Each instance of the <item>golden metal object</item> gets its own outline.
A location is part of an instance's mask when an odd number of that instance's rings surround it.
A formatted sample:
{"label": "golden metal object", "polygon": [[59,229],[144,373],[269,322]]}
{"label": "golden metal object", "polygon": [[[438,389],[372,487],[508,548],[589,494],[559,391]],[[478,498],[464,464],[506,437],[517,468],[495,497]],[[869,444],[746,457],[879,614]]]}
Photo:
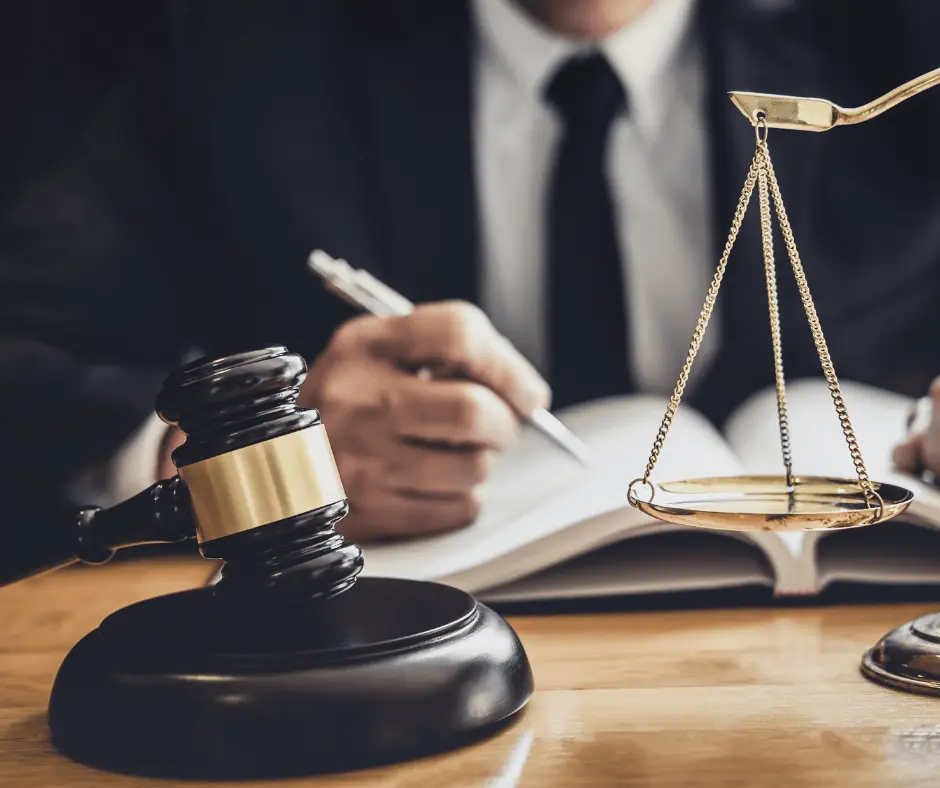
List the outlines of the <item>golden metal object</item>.
{"label": "golden metal object", "polygon": [[[793,488],[792,461],[787,410],[778,297],[777,292],[767,168],[758,167],[758,180],[762,245],[763,251],[774,361],[776,397],[781,444],[787,487]],[[758,138],[766,153],[766,126],[763,126],[763,142]]]}
{"label": "golden metal object", "polygon": [[[631,481],[626,495],[633,506],[658,519],[686,525],[732,530],[812,530],[863,526],[891,519],[905,510],[913,499],[912,493],[899,487],[874,483],[870,478],[849,416],[802,265],[773,166],[767,142],[769,123],[759,114],[754,118],[756,150],[736,208],[729,236],[695,328],[687,356],[653,444],[643,476]],[[674,418],[713,310],[729,257],[756,184],[758,188],[762,244],[774,362],[776,398],[784,473],[782,477],[734,477],[690,480],[654,485],[650,480]],[[855,470],[856,480],[794,476],[790,440],[773,241],[771,205],[776,214],[820,362]],[[650,491],[646,500],[641,500],[636,491],[640,486]],[[663,495],[679,495],[664,502]]]}
{"label": "golden metal object", "polygon": [[325,428],[321,424],[220,455],[180,468],[179,473],[189,490],[200,543],[248,530],[338,502],[346,497]]}
{"label": "golden metal object", "polygon": [[940,83],[940,67],[909,81],[886,94],[858,108],[843,108],[825,99],[745,92],[730,92],[729,96],[734,105],[754,124],[762,115],[767,127],[785,129],[809,131],[826,131],[836,126],[855,124],[874,118],[907,99]]}
{"label": "golden metal object", "polygon": [[646,485],[650,484],[649,479],[654,469],[669,429],[677,411],[688,380],[692,365],[698,352],[714,307],[718,292],[724,276],[730,254],[739,231],[757,176],[757,162],[756,157],[752,163],[739,199],[728,239],[714,276],[707,293],[705,301],[697,322],[688,354],[657,434],[643,477],[632,482],[628,491],[629,498],[634,485],[641,481]]}
{"label": "golden metal object", "polygon": [[[627,495],[631,504],[655,518],[685,525],[738,530],[799,530],[857,527],[885,521],[902,513],[914,499],[912,493],[900,487],[871,482],[849,418],[784,207],[767,146],[768,128],[818,131],[868,121],[913,96],[940,83],[940,67],[906,83],[861,107],[845,109],[825,99],[731,91],[729,98],[755,128],[758,146],[739,202],[726,247],[694,333],[690,351],[654,444],[644,475],[630,483]],[[778,411],[785,476],[700,479],[652,485],[650,477],[673,419],[707,323],[755,181],[759,185],[762,235],[774,356]],[[793,477],[789,437],[770,222],[770,199],[775,208],[813,338],[856,471],[857,481],[814,477]],[[862,657],[861,672],[869,680],[903,691],[940,696],[940,613],[921,617],[888,633]],[[641,487],[650,494],[644,501],[636,493]]]}
{"label": "golden metal object", "polygon": [[[776,128],[809,131],[826,131],[837,126],[863,122],[879,115],[903,101],[940,83],[940,69],[935,69],[898,87],[881,97],[858,108],[846,109],[823,99],[732,91],[729,96],[734,104],[755,126],[760,137],[760,128]],[[898,690],[940,697],[940,612],[908,622],[885,635],[876,645],[864,654],[860,671],[869,680]],[[831,386],[835,375],[816,319],[811,318],[813,333],[833,395],[844,430],[849,424],[848,415],[837,389]],[[888,519],[904,510],[910,501],[896,498],[897,491],[907,493],[899,488],[874,484],[880,495],[880,520]],[[771,186],[788,249],[795,246],[785,216],[778,186],[772,178]],[[858,445],[851,432],[845,431],[860,480],[867,478]],[[805,277],[793,266],[808,315],[815,315]],[[695,502],[694,516],[685,516],[686,524],[702,524],[709,518],[701,502]],[[908,430],[930,401],[924,398],[908,419]],[[681,515],[670,508],[652,515],[678,522]],[[634,482],[627,493],[632,503],[635,499]],[[652,506],[648,503],[636,502],[642,508]],[[783,501],[778,492],[775,501]],[[844,520],[852,519],[847,512]],[[730,509],[726,501],[721,506]]]}
{"label": "golden metal object", "polygon": [[660,520],[681,525],[723,530],[752,531],[785,531],[830,530],[870,525],[891,519],[906,510],[913,500],[913,494],[899,486],[873,483],[880,505],[872,508],[858,480],[823,477],[744,476],[740,477],[716,477],[667,482],[656,485],[653,497],[647,501],[634,494],[635,506],[645,513]]}
{"label": "golden metal object", "polygon": [[940,696],[940,612],[923,616],[888,633],[871,649],[864,654],[861,666],[862,673],[871,680],[899,690],[928,695]]}

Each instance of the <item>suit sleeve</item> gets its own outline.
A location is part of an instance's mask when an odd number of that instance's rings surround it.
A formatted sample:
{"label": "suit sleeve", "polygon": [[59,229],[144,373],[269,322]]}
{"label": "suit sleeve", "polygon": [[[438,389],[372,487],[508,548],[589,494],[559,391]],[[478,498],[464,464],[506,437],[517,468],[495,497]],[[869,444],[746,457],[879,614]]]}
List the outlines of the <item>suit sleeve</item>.
{"label": "suit sleeve", "polygon": [[170,133],[150,91],[133,79],[115,90],[81,140],[74,155],[61,169],[28,185],[0,222],[0,395],[5,472],[0,476],[6,512],[27,511],[55,502],[73,503],[70,493],[76,480],[103,466],[151,414],[155,396],[167,372],[177,364],[193,338],[184,307],[172,284],[193,260],[180,254],[184,247],[193,255],[191,243],[184,242],[175,202],[169,199],[166,174],[169,166],[155,142]]}

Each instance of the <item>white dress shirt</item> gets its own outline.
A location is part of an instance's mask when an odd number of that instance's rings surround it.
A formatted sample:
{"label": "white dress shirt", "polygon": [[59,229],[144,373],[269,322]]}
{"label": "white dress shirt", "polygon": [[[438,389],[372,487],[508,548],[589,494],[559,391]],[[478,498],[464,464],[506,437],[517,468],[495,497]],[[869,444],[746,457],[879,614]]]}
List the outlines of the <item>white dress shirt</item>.
{"label": "white dress shirt", "polygon": [[[703,108],[703,78],[690,24],[694,0],[655,0],[650,9],[626,29],[599,43],[569,41],[542,29],[509,0],[473,0],[479,44],[475,65],[475,110],[473,131],[483,250],[483,305],[495,324],[538,368],[545,363],[544,262],[546,257],[544,223],[548,177],[560,131],[559,122],[541,96],[555,69],[574,53],[593,48],[603,51],[626,88],[629,113],[616,121],[609,140],[608,166],[624,270],[634,379],[643,391],[669,393],[681,368],[716,261],[709,259],[707,166]],[[157,455],[166,427],[154,414],[128,441],[102,473],[79,481],[85,501],[110,505],[134,494],[155,481]],[[714,319],[697,359],[690,385],[713,356],[718,326]]]}
{"label": "white dress shirt", "polygon": [[[572,55],[587,49],[602,52],[624,84],[629,110],[611,127],[607,163],[624,273],[633,375],[642,392],[670,393],[680,372],[717,261],[710,259],[708,168],[704,105],[704,76],[692,29],[693,0],[656,0],[632,25],[597,43],[567,40],[538,25],[510,0],[473,0],[479,45],[475,67],[474,145],[483,248],[483,306],[497,327],[541,370],[547,360],[545,215],[550,171],[561,131],[560,121],[542,95],[557,68]],[[693,378],[707,366],[716,349],[717,320],[712,321],[693,370]]]}

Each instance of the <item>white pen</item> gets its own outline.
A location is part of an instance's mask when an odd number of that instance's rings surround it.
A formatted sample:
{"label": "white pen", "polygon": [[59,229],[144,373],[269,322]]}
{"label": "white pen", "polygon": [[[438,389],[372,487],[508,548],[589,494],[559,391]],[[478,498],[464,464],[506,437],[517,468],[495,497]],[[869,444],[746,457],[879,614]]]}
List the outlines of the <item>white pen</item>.
{"label": "white pen", "polygon": [[[309,269],[322,278],[327,288],[354,306],[381,317],[403,316],[411,313],[414,308],[413,303],[375,278],[365,270],[352,268],[345,260],[334,258],[321,250],[315,250],[309,255],[308,264]],[[590,464],[590,454],[587,446],[555,417],[545,409],[538,408],[527,417],[528,423],[585,466]]]}

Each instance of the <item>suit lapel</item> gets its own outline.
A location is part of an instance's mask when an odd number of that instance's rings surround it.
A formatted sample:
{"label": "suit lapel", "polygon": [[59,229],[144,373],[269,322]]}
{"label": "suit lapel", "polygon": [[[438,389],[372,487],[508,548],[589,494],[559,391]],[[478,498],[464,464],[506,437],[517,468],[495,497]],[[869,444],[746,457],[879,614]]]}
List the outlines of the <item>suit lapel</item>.
{"label": "suit lapel", "polygon": [[458,298],[477,300],[477,215],[471,129],[472,107],[471,91],[473,36],[466,2],[412,0],[388,5],[394,7],[366,32],[369,39],[362,55],[366,102],[364,122],[371,131],[368,189],[373,206],[383,264],[398,287],[415,301]]}
{"label": "suit lapel", "polygon": [[[735,209],[755,148],[754,129],[727,98],[728,91],[737,90],[814,96],[820,94],[820,65],[816,48],[797,38],[790,30],[806,31],[808,22],[795,17],[811,13],[805,0],[772,3],[753,0],[730,0],[717,11],[714,4],[701,3],[700,22],[708,72],[709,95],[708,102],[712,172],[713,260],[716,265],[725,245]],[[744,397],[772,381],[771,344],[761,245],[757,190],[756,186],[719,296],[722,350],[696,391],[695,402],[719,423]],[[813,234],[813,185],[817,166],[818,134],[770,130],[770,150],[795,237],[802,252],[808,252],[807,241]],[[784,356],[786,363],[791,336],[798,345],[810,337],[786,256],[786,250],[778,234],[775,240],[781,315],[785,335]],[[791,360],[806,355],[799,352],[788,354]]]}

